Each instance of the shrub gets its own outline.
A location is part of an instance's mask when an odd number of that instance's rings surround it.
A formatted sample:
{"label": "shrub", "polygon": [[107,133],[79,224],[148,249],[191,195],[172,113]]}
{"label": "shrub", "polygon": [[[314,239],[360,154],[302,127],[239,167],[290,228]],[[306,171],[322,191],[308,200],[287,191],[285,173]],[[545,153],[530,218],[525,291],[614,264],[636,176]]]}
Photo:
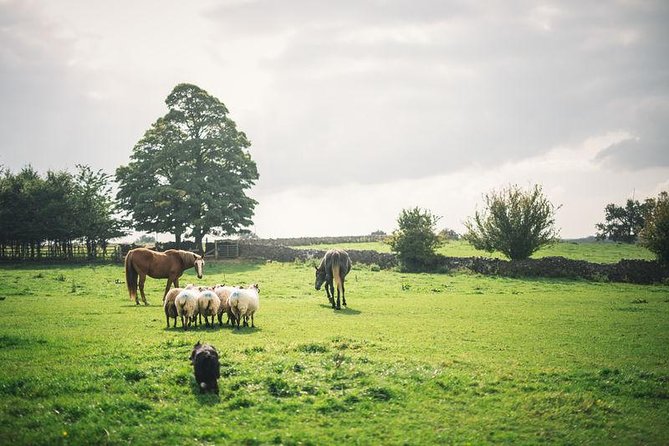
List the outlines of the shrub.
{"label": "shrub", "polygon": [[666,264],[669,263],[669,195],[666,191],[659,194],[655,206],[648,212],[645,225],[640,234],[641,240],[641,244],[645,246],[651,251],[655,253],[659,261]]}
{"label": "shrub", "polygon": [[541,247],[552,244],[558,240],[558,231],[554,228],[556,207],[545,197],[540,186],[536,185],[530,191],[523,191],[517,184],[497,192],[493,191],[485,197],[486,209],[483,213],[476,212],[474,217],[464,223],[468,231],[463,237],[471,243],[475,248],[491,252],[498,251],[511,259],[525,259]]}
{"label": "shrub", "polygon": [[429,210],[423,210],[417,207],[412,209],[403,209],[397,221],[399,227],[391,236],[388,242],[392,250],[396,253],[403,270],[416,271],[423,269],[432,263],[435,254],[435,250],[441,243],[439,238],[435,232],[435,228],[439,218],[431,213]]}

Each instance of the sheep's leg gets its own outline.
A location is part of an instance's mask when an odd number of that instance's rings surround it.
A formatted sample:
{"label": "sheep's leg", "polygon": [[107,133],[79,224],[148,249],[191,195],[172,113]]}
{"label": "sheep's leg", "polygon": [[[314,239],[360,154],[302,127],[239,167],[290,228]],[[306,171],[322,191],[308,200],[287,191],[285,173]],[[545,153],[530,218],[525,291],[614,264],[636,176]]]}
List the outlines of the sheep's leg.
{"label": "sheep's leg", "polygon": [[254,328],[255,328],[254,323],[254,316],[252,313],[251,318],[251,327]]}
{"label": "sheep's leg", "polygon": [[[144,285],[146,278],[146,274],[144,274],[140,273],[140,275],[138,285],[141,295],[142,301],[145,305],[149,305],[148,304],[146,300],[144,289]],[[139,301],[136,297],[136,304],[139,305]]]}

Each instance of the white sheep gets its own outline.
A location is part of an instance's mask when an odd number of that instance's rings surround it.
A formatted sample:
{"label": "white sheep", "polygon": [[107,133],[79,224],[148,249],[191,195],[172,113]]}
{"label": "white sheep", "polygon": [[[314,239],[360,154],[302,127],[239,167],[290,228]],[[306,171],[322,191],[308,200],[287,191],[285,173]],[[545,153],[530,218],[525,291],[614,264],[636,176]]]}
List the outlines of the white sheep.
{"label": "white sheep", "polygon": [[259,286],[256,284],[243,288],[233,291],[229,299],[229,304],[236,321],[239,330],[241,318],[244,317],[244,325],[247,326],[249,316],[251,319],[251,327],[254,327],[254,314],[259,308]]}
{"label": "white sheep", "polygon": [[222,317],[223,313],[227,313],[227,319],[226,324],[230,323],[231,320],[234,325],[234,315],[231,310],[229,303],[229,298],[231,294],[235,291],[239,289],[239,287],[230,286],[222,285],[216,285],[214,291],[220,299],[220,304],[217,315],[219,323],[222,327]]}
{"label": "white sheep", "polygon": [[198,314],[198,298],[199,290],[195,289],[184,289],[175,297],[175,304],[178,316],[180,317],[184,330],[191,326],[191,322],[195,319]]}
{"label": "white sheep", "polygon": [[214,318],[218,313],[221,302],[219,297],[213,290],[206,288],[200,290],[199,294],[197,298],[199,317],[199,324],[201,325],[202,315],[205,319],[205,325],[209,327],[209,322],[208,317],[211,316],[211,324],[213,327]]}

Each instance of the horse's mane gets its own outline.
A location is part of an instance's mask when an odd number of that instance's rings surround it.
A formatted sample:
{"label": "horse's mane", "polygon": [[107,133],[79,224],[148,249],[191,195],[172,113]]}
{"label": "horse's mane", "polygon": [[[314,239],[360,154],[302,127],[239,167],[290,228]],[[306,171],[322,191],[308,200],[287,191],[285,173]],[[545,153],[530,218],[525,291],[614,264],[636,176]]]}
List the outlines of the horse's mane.
{"label": "horse's mane", "polygon": [[182,250],[178,250],[177,252],[181,258],[184,265],[184,267],[188,268],[193,266],[196,258],[195,254],[191,252]]}

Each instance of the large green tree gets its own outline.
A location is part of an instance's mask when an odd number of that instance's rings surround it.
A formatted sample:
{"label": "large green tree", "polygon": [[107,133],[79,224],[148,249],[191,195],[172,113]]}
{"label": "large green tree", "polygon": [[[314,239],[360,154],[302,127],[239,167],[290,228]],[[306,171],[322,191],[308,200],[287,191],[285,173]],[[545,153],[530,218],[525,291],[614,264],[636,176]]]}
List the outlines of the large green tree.
{"label": "large green tree", "polygon": [[531,190],[524,190],[514,185],[499,191],[494,191],[485,196],[486,208],[483,212],[475,212],[475,216],[464,223],[468,231],[463,237],[476,248],[490,252],[499,251],[512,260],[527,258],[539,248],[556,242],[558,238],[558,232],[555,228],[555,216],[556,208],[544,195],[540,186],[536,184]]}
{"label": "large green tree", "polygon": [[118,167],[116,174],[119,190],[117,196],[121,208],[131,215],[134,227],[139,230],[172,233],[178,245],[184,236],[193,237],[199,247],[205,234],[230,234],[244,232],[251,225],[256,201],[245,194],[258,178],[257,168],[248,151],[250,143],[245,134],[237,129],[235,122],[228,117],[229,111],[222,102],[202,89],[192,84],[178,84],[167,98],[168,113],[157,120],[134,147],[129,165]]}

